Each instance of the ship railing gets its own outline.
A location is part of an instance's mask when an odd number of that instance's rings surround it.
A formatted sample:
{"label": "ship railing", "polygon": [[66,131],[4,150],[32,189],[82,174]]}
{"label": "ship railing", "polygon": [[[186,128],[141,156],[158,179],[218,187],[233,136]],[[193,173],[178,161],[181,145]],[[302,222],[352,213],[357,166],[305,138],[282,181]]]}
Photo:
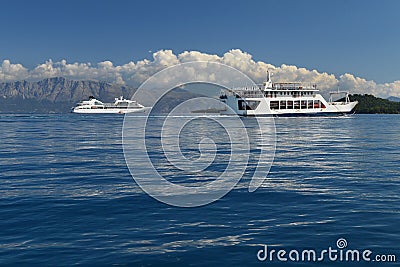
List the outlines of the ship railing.
{"label": "ship railing", "polygon": [[107,108],[115,108],[116,106],[115,105],[111,103],[104,104],[104,107]]}
{"label": "ship railing", "polygon": [[330,104],[335,105],[345,105],[349,103],[344,102],[329,102]]}
{"label": "ship railing", "polygon": [[[328,102],[334,105],[347,104],[351,102],[349,96],[349,92],[345,91],[340,91],[338,88],[338,91],[333,91],[329,92],[330,97],[329,98]],[[344,96],[344,101],[334,101],[333,98],[336,95],[340,95]]]}
{"label": "ship railing", "polygon": [[297,82],[289,83],[291,82],[286,83],[274,83],[271,89],[284,90],[317,90],[317,85],[312,83],[303,83]]}
{"label": "ship railing", "polygon": [[235,95],[241,97],[255,98],[259,98],[264,96],[263,92],[259,89],[251,90],[242,89],[240,90],[234,90],[226,92],[224,92],[224,95]]}

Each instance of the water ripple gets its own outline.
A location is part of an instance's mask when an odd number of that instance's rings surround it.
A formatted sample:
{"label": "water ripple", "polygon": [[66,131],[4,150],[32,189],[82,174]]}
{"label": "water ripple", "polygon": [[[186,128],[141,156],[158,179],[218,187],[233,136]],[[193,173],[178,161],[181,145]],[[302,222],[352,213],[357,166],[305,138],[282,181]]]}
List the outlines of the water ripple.
{"label": "water ripple", "polygon": [[[270,173],[261,187],[253,193],[248,193],[247,188],[256,164],[253,158],[243,178],[233,191],[215,203],[195,209],[174,208],[158,202],[142,192],[132,179],[124,161],[121,142],[122,117],[108,116],[78,116],[66,114],[62,115],[0,115],[0,125],[3,137],[0,146],[1,180],[0,193],[0,226],[2,230],[0,244],[0,265],[20,264],[25,265],[144,265],[163,264],[184,265],[244,265],[257,263],[255,254],[260,244],[302,248],[326,248],[334,243],[338,237],[345,237],[354,248],[376,248],[387,251],[395,250],[400,242],[397,228],[400,217],[400,171],[399,116],[379,115],[362,115],[343,118],[279,118],[275,120],[277,132],[276,156]],[[160,152],[157,134],[149,138],[150,154],[158,169],[175,182],[196,186],[210,182],[209,177],[216,177],[226,168],[229,152],[224,135],[211,136],[220,149],[212,166],[199,173],[180,172],[170,167]],[[195,159],[199,155],[192,141],[197,137],[188,131],[187,139],[182,140],[185,155]],[[272,146],[259,140],[252,140],[253,154]],[[251,130],[254,119],[244,117],[244,122]],[[207,128],[207,124],[198,123],[197,127]]]}

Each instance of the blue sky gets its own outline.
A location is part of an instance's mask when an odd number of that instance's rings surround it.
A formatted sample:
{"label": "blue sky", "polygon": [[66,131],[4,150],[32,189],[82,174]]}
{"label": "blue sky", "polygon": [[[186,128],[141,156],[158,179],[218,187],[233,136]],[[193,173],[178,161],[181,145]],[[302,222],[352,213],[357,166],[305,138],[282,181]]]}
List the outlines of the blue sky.
{"label": "blue sky", "polygon": [[394,0],[372,1],[313,0],[245,1],[96,1],[83,0],[47,1],[41,0],[29,1],[1,1],[0,60],[8,59],[13,63],[20,63],[27,67],[32,68],[50,58],[54,61],[65,59],[69,62],[90,62],[95,63],[107,60],[120,64],[152,57],[151,53],[163,49],[171,49],[176,54],[189,50],[194,50],[212,54],[222,55],[231,49],[238,48],[252,55],[255,61],[264,61],[278,66],[284,63],[330,73],[337,75],[348,73],[381,83],[400,80],[400,15],[400,1]]}

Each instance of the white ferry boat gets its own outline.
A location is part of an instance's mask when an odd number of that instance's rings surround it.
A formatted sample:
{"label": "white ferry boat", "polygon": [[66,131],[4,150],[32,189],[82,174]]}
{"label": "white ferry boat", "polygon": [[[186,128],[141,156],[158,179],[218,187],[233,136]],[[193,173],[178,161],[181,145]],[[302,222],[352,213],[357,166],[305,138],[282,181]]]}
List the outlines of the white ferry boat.
{"label": "white ferry boat", "polygon": [[96,99],[91,95],[88,100],[84,100],[77,104],[76,108],[73,108],[72,112],[76,113],[99,114],[122,114],[136,112],[143,112],[149,108],[145,107],[134,100],[129,100],[125,99],[121,96],[120,98],[115,98],[115,103],[104,103]]}
{"label": "white ferry boat", "polygon": [[[348,92],[331,92],[329,101],[326,101],[318,92],[316,84],[310,84],[306,85],[297,82],[275,83],[271,81],[270,73],[267,71],[267,81],[260,85],[249,87],[234,89],[228,91],[224,91],[220,96],[220,100],[229,106],[236,114],[244,116],[261,116],[265,115],[282,116],[307,115],[345,114],[352,112],[358,102],[351,102],[349,98]],[[338,102],[333,101],[333,96],[338,94],[344,95],[344,101]],[[220,114],[232,114],[232,111],[226,109]]]}

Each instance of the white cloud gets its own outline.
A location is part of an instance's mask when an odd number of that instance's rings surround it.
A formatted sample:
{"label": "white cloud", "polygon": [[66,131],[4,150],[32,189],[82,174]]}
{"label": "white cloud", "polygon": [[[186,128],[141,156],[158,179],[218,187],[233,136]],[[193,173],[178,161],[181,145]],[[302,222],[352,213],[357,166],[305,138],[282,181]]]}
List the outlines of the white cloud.
{"label": "white cloud", "polygon": [[4,60],[0,68],[0,82],[4,82],[21,80],[25,79],[28,75],[28,70],[20,64],[11,64],[10,60]]}
{"label": "white cloud", "polygon": [[221,58],[219,56],[215,55],[211,55],[204,53],[203,53],[196,51],[186,51],[178,55],[178,58],[180,63],[186,62],[197,61],[206,61],[221,62]]}
{"label": "white cloud", "polygon": [[[186,62],[195,61],[206,61],[217,62],[225,64],[235,68],[243,72],[256,82],[260,83],[265,79],[267,70],[273,72],[273,81],[299,81],[304,82],[317,83],[322,92],[326,92],[332,90],[336,90],[338,86],[343,90],[347,90],[353,93],[369,93],[377,96],[386,97],[390,95],[396,96],[400,96],[400,80],[390,83],[378,84],[373,81],[369,80],[346,73],[337,78],[335,75],[284,64],[280,66],[275,66],[271,64],[260,61],[256,62],[251,55],[238,49],[234,49],[227,52],[222,56],[215,55],[193,51],[186,51],[177,55],[170,50],[161,50],[154,53],[152,60],[145,59],[140,61],[115,66],[111,61],[104,61],[96,64],[86,63],[69,63],[64,60],[54,63],[51,59],[29,70],[20,64],[13,64],[8,60],[4,60],[0,67],[0,82],[7,82],[21,80],[38,80],[46,78],[61,76],[71,79],[82,80],[93,80],[137,86],[157,72],[167,67]],[[197,75],[187,70],[186,75]]]}

